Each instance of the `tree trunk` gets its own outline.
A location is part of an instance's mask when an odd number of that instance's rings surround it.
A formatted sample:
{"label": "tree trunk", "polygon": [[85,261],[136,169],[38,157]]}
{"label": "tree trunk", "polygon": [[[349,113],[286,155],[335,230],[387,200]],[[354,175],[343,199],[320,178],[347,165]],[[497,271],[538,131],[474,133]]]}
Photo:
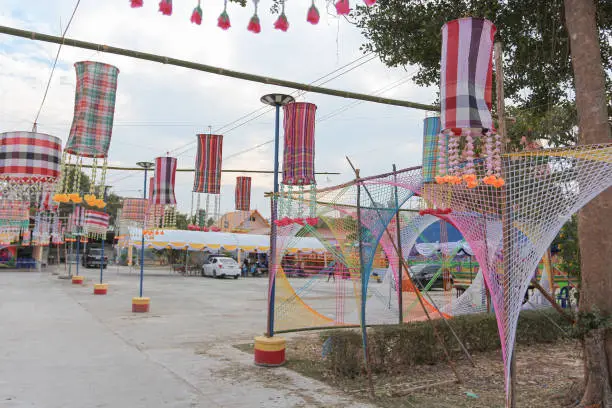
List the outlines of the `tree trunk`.
{"label": "tree trunk", "polygon": [[[605,78],[601,58],[595,12],[596,8],[594,0],[565,0],[565,10],[566,26],[569,34],[574,75],[577,107],[580,135],[580,144],[612,143],[608,119],[605,91]],[[612,250],[612,189],[609,188],[592,201],[580,211],[578,219],[578,228],[581,257],[581,289],[579,306],[582,313],[597,310],[605,314],[612,314],[612,263],[610,258]],[[585,391],[582,402],[583,406],[600,404],[604,407],[612,408],[609,400],[612,368],[612,334],[609,330],[590,334],[585,341]]]}

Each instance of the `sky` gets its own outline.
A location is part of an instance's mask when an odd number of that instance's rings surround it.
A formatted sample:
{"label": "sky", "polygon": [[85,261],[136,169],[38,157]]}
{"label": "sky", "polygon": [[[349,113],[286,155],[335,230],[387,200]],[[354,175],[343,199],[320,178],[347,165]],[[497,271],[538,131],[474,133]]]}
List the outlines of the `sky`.
{"label": "sky", "polygon": [[[387,68],[375,55],[365,56],[360,49],[365,40],[359,29],[346,20],[335,15],[335,9],[320,0],[314,0],[322,17],[317,26],[305,21],[309,2],[287,2],[286,13],[290,26],[286,33],[273,29],[275,18],[269,10],[272,1],[261,1],[259,10],[262,32],[254,35],[246,29],[254,7],[250,1],[246,8],[230,3],[227,10],[233,26],[225,32],[215,25],[223,6],[222,0],[202,1],[203,21],[199,27],[189,21],[196,0],[174,0],[173,15],[165,16],[158,12],[158,1],[144,0],[144,7],[132,9],[128,0],[81,0],[66,37],[198,62],[219,67],[304,83],[309,83],[347,64],[353,69],[323,85],[330,88],[370,94],[386,90],[381,96],[431,104],[435,99],[435,89],[416,86],[411,79],[415,67]],[[38,123],[38,130],[67,140],[73,115],[76,77],[73,63],[88,60],[112,64],[120,69],[113,133],[109,154],[110,165],[129,166],[167,154],[178,157],[178,168],[193,168],[195,160],[196,134],[219,130],[224,135],[223,169],[273,170],[273,143],[254,148],[274,138],[274,113],[262,109],[261,96],[272,92],[292,93],[291,89],[250,82],[131,58],[63,46]],[[420,165],[424,111],[308,93],[296,99],[317,104],[315,170],[322,172],[340,172],[336,175],[316,177],[318,187],[328,187],[355,178],[346,156],[367,176],[390,171],[393,164],[400,168]],[[0,35],[0,131],[30,130],[41,103],[58,45]],[[0,25],[61,36],[77,0],[0,0]],[[251,207],[269,216],[269,202],[263,194],[273,189],[272,175],[224,173],[222,177],[221,212],[233,211],[236,176],[249,175],[253,177]],[[108,171],[107,182],[115,193],[125,197],[142,196],[143,176],[141,172]],[[176,194],[179,210],[188,213],[191,209],[193,173],[177,173]],[[241,126],[236,120],[255,111],[262,115]]]}

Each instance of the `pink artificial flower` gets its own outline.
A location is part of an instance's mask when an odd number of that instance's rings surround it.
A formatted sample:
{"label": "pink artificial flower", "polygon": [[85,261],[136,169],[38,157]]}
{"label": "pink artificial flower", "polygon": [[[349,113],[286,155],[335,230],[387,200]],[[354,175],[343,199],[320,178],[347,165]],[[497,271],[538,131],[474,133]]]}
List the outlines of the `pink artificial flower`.
{"label": "pink artificial flower", "polygon": [[159,4],[159,11],[164,15],[168,15],[168,16],[172,14],[172,0],[161,0]]}
{"label": "pink artificial flower", "polygon": [[218,24],[217,24],[221,29],[226,30],[231,27],[230,20],[226,10],[224,10],[220,15],[218,18]]}
{"label": "pink artificial flower", "polygon": [[274,24],[274,28],[282,31],[285,32],[289,29],[289,24],[286,16],[283,12],[278,18]]}
{"label": "pink artificial flower", "polygon": [[312,24],[315,25],[319,23],[320,17],[318,10],[314,4],[309,8],[307,15],[307,21]]}
{"label": "pink artificial flower", "polygon": [[253,15],[251,18],[247,27],[248,31],[250,31],[257,34],[261,32],[261,27],[259,19],[257,15]]}
{"label": "pink artificial flower", "polygon": [[350,11],[349,0],[338,0],[338,1],[335,5],[336,10],[338,15],[348,15]]}
{"label": "pink artificial flower", "polygon": [[375,4],[376,2],[376,0],[364,0],[364,3],[369,7]]}
{"label": "pink artificial flower", "polygon": [[200,6],[201,5],[199,5],[195,7],[192,13],[190,21],[198,25],[201,25],[203,12]]}
{"label": "pink artificial flower", "polygon": [[304,225],[304,219],[302,218],[295,218],[293,221],[297,224],[298,224],[302,226]]}
{"label": "pink artificial flower", "polygon": [[143,7],[143,0],[131,0],[131,6],[132,8],[136,8]]}

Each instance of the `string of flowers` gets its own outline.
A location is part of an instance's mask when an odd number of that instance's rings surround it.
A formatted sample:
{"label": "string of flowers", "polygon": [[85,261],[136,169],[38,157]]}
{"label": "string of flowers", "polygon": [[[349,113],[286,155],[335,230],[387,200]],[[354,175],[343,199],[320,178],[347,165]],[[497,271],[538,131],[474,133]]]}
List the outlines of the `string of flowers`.
{"label": "string of flowers", "polygon": [[447,152],[446,152],[448,136],[445,132],[441,132],[438,137],[438,162],[437,166],[439,175],[435,177],[436,183],[442,184],[446,181],[447,165],[446,161],[447,159]]}
{"label": "string of flowers", "polygon": [[201,4],[201,0],[198,0],[198,2],[192,13],[190,21],[198,25],[201,25],[203,12],[202,11]]}
{"label": "string of flowers", "polygon": [[289,24],[287,18],[285,14],[285,1],[283,0],[281,4],[282,4],[281,13],[278,18],[274,24],[274,28],[285,32],[289,29]]}
{"label": "string of flowers", "polygon": [[475,173],[474,162],[474,148],[472,135],[470,129],[466,129],[464,132],[466,136],[466,143],[464,151],[466,158],[465,173],[463,176],[463,180],[465,181],[468,188],[475,188],[478,184],[477,177]]}
{"label": "string of flowers", "polygon": [[307,15],[307,22],[308,22],[314,25],[318,24],[320,17],[319,12],[315,5],[315,1],[313,0],[312,1],[311,6],[308,10]]}
{"label": "string of flowers", "polygon": [[[252,32],[257,33],[261,32],[261,27],[259,18],[257,13],[259,0],[253,0],[255,7],[255,11],[248,24],[247,29]],[[224,30],[228,30],[231,26],[229,17],[227,11],[227,0],[224,0],[224,8],[217,20],[217,26]],[[283,0],[281,13],[274,24],[274,28],[286,32],[289,27],[288,19],[284,11],[285,1]],[[308,10],[306,21],[316,26],[320,19],[320,15],[314,1],[312,0],[311,5]],[[196,7],[193,9],[190,20],[194,24],[201,25],[203,16],[203,12],[201,6],[201,0],[198,0]],[[348,15],[350,12],[350,0],[339,0],[334,4],[338,15]],[[159,12],[166,16],[172,15],[173,9],[173,0],[161,0],[159,3]],[[130,0],[130,4],[131,8],[142,8],[144,4],[144,0]],[[373,6],[377,0],[364,0],[364,4],[369,7]]]}
{"label": "string of flowers", "polygon": [[159,4],[159,11],[164,15],[170,16],[172,13],[172,0],[161,0]]}
{"label": "string of flowers", "polygon": [[259,19],[257,12],[258,12],[258,6],[259,0],[253,0],[254,6],[254,13],[249,22],[248,27],[247,25],[247,30],[252,32],[256,34],[261,32],[261,27]]}
{"label": "string of flowers", "polygon": [[219,15],[217,24],[221,29],[226,30],[230,28],[231,26],[229,17],[227,13],[227,0],[224,0],[224,8],[221,14]]}

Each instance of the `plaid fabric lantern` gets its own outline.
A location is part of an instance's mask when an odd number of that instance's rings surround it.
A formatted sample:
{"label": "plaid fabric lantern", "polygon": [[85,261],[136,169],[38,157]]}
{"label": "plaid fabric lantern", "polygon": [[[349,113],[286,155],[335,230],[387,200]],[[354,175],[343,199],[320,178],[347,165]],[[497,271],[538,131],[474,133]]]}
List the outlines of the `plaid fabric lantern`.
{"label": "plaid fabric lantern", "polygon": [[298,186],[315,185],[314,162],[315,132],[315,115],[317,107],[314,104],[301,102],[293,102],[284,106],[284,142],[283,165],[283,179],[282,184],[287,185]]}
{"label": "plaid fabric lantern", "polygon": [[160,220],[161,222],[154,222],[154,227],[164,226],[165,227],[171,227],[175,225],[174,217],[175,211],[168,211],[168,207],[176,205],[176,200],[174,191],[177,163],[177,159],[170,157],[159,157],[155,159],[155,172],[152,183],[153,184],[150,198],[150,209],[149,211],[155,220]]}
{"label": "plaid fabric lantern", "polygon": [[[116,67],[103,63],[88,61],[74,63],[77,79],[75,98],[74,115],[68,140],[65,149],[64,167],[66,171],[72,166],[76,166],[77,176],[73,176],[71,180],[64,179],[58,193],[54,198],[60,202],[79,202],[77,197],[80,193],[79,188],[79,176],[83,158],[92,158],[91,187],[89,194],[85,195],[83,199],[91,206],[103,208],[103,201],[95,196],[102,195],[105,181],[108,150],[110,145],[114,118],[117,83],[119,71]],[[98,180],[98,159],[103,159],[100,178]]]}
{"label": "plaid fabric lantern", "polygon": [[[206,194],[204,212],[216,222],[219,218],[221,177],[222,161],[222,154],[223,136],[211,134],[197,134],[198,142],[193,192]],[[200,209],[200,195],[197,195],[196,215]],[[210,203],[212,197],[213,204]]]}
{"label": "plaid fabric lantern", "polygon": [[94,238],[105,238],[109,225],[109,221],[110,215],[103,212],[91,210],[87,210],[85,213],[84,226],[84,231],[89,237]]}
{"label": "plaid fabric lantern", "polygon": [[0,181],[3,185],[3,193],[19,199],[28,200],[33,199],[32,194],[37,194],[52,187],[59,177],[61,169],[61,139],[44,133],[22,132],[6,132],[0,134]]}
{"label": "plaid fabric lantern", "polygon": [[238,211],[250,211],[251,184],[251,177],[236,177],[235,200],[235,209]]}
{"label": "plaid fabric lantern", "polygon": [[436,116],[425,118],[423,122],[423,163],[422,167],[423,177],[423,183],[434,182],[434,177],[438,174],[437,170],[438,146],[438,136],[440,132],[440,118]]}
{"label": "plaid fabric lantern", "polygon": [[[314,167],[315,149],[315,117],[317,106],[311,103],[299,102],[293,102],[283,106],[284,114],[284,141],[283,164],[283,178],[280,186],[282,198],[286,187],[288,195],[292,195],[294,186],[298,188],[297,194],[303,198],[305,187],[310,185],[310,217],[315,217],[315,201],[314,197],[316,184]],[[292,212],[281,199],[279,205],[279,218],[286,212]],[[299,218],[303,217],[303,210],[300,206],[297,212]],[[298,202],[304,201],[299,197]]]}
{"label": "plaid fabric lantern", "polygon": [[147,210],[147,200],[140,198],[125,198],[123,201],[120,224],[124,226],[141,226],[145,219],[145,215]]}
{"label": "plaid fabric lantern", "polygon": [[447,22],[442,29],[442,46],[440,90],[441,94],[441,133],[438,139],[438,175],[435,181],[440,184],[448,183],[458,185],[464,182],[468,188],[475,188],[479,183],[474,163],[474,154],[475,139],[480,139],[485,157],[486,175],[481,181],[495,187],[502,187],[504,182],[501,176],[501,138],[494,131],[491,113],[492,99],[492,58],[493,42],[496,30],[492,22],[481,18],[463,18]]}

